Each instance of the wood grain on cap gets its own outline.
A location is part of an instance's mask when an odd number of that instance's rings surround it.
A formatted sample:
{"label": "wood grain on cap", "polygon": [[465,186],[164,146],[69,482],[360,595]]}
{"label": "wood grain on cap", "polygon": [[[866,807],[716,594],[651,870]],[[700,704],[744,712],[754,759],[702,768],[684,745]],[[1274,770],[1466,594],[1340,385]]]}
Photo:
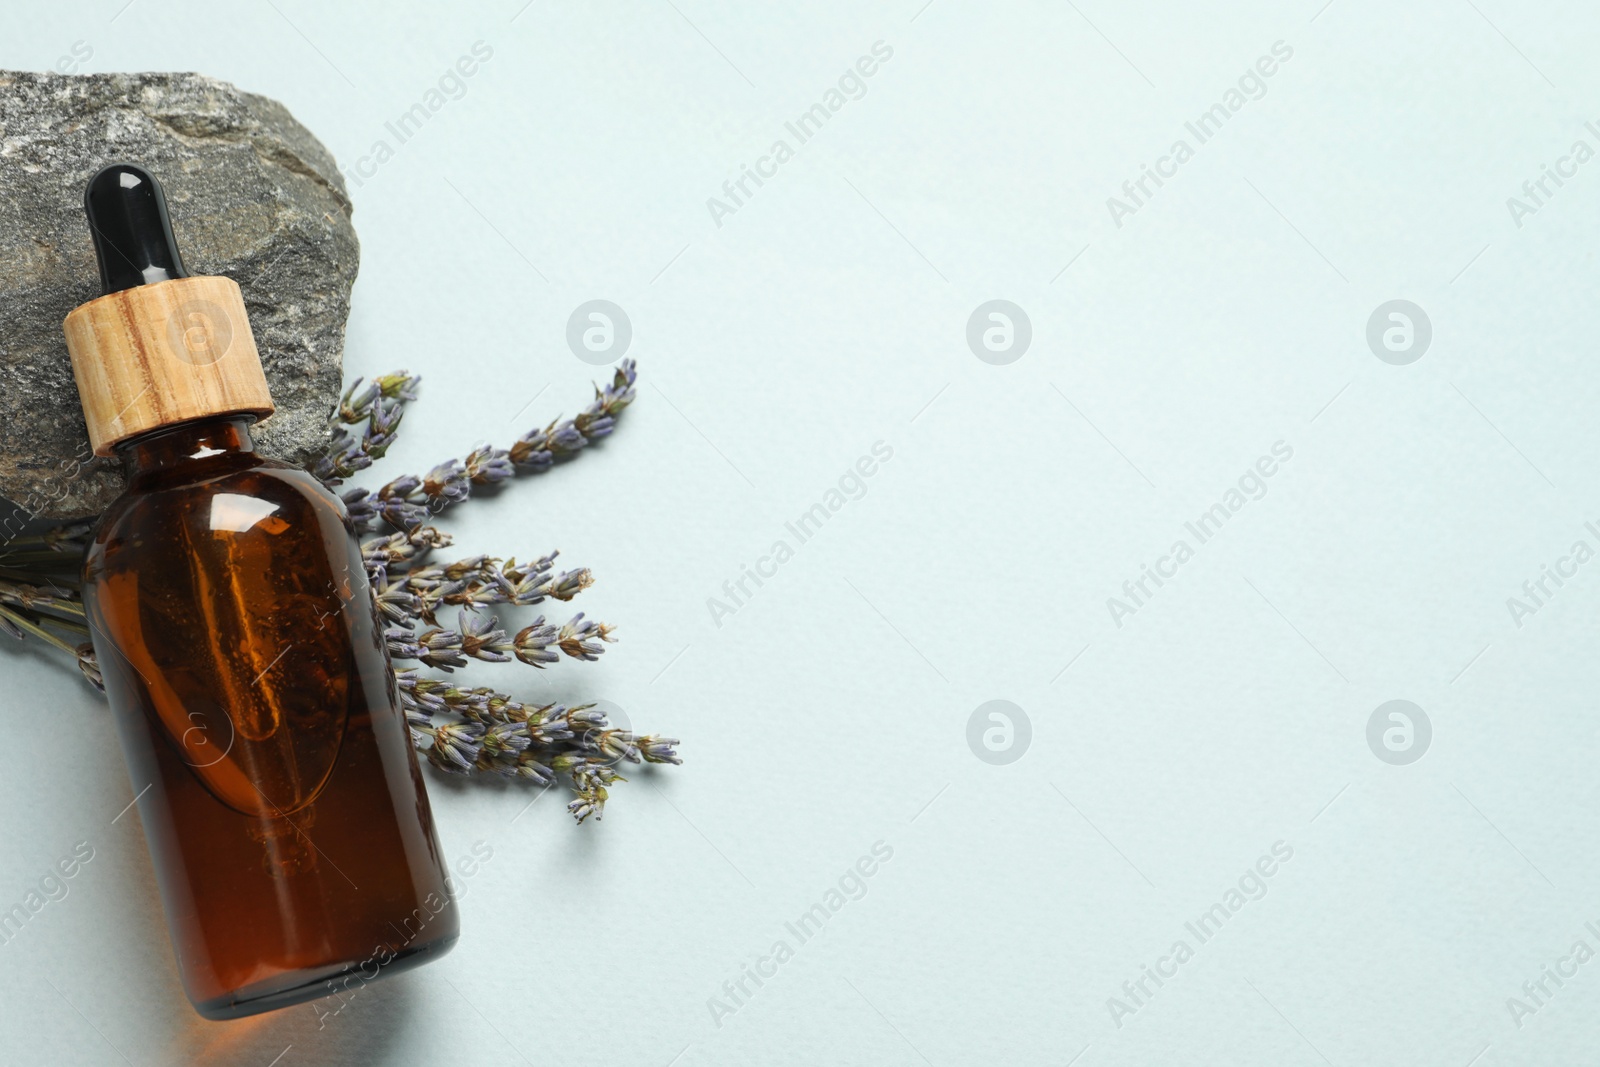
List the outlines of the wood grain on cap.
{"label": "wood grain on cap", "polygon": [[264,419],[274,409],[250,328],[241,292],[234,280],[220,276],[197,276],[164,281],[115,292],[79,306],[66,317],[63,326],[91,443],[97,456],[111,456],[116,443],[163,426],[215,415],[250,412]]}

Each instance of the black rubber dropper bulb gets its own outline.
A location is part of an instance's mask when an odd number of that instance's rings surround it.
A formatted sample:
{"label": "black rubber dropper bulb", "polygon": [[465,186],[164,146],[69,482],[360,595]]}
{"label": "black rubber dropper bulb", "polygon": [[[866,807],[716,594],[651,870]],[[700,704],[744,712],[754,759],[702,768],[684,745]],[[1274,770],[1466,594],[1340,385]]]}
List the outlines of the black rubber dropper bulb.
{"label": "black rubber dropper bulb", "polygon": [[88,182],[84,202],[105,295],[146,284],[188,277],[174,238],[163,192],[157,180],[146,170],[134,164],[120,163],[104,167]]}

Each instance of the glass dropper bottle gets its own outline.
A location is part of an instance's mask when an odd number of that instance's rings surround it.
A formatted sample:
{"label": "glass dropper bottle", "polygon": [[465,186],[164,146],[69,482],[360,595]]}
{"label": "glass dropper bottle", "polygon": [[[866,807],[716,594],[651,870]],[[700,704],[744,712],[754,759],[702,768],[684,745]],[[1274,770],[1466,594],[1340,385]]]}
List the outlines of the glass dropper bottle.
{"label": "glass dropper bottle", "polygon": [[368,981],[443,955],[458,937],[458,917],[355,531],[342,502],[308,472],[255,453],[250,427],[274,410],[238,284],[223,276],[191,276],[183,266],[159,182],[142,167],[117,163],[93,175],[84,200],[105,294],[68,314],[64,326],[93,451],[121,461],[128,488],[99,519],[84,563],[83,596],[96,654],[119,731],[186,993],[202,1016],[225,1020],[336,994],[347,998]]}

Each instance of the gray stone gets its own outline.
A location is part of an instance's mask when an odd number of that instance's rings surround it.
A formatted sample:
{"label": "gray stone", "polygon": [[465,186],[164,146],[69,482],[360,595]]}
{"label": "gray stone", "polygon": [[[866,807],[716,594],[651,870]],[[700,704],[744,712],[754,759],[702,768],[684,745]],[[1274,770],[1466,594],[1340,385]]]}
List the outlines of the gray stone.
{"label": "gray stone", "polygon": [[69,310],[100,295],[98,273],[81,204],[86,179],[108,162],[131,161],[147,167],[163,183],[180,249],[190,274],[225,274],[241,284],[277,411],[255,435],[262,452],[299,464],[326,442],[326,419],[339,398],[344,328],[360,253],[344,183],[331,154],[280,103],[193,73],[67,75],[0,71],[0,495],[41,519],[95,515],[120,493],[123,481],[116,460],[92,459],[61,326]]}

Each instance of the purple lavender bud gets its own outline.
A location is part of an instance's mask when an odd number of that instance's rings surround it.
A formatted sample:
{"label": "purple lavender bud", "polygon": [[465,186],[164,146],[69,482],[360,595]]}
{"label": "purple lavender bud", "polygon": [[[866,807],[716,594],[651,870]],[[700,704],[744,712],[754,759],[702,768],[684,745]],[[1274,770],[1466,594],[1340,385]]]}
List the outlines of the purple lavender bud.
{"label": "purple lavender bud", "polygon": [[414,620],[418,615],[422,606],[421,600],[411,592],[405,579],[391,584],[385,573],[383,580],[372,584],[375,600],[384,617],[397,624],[405,624]]}
{"label": "purple lavender bud", "polygon": [[497,627],[495,617],[487,612],[475,615],[464,610],[459,613],[459,628],[461,636],[461,648],[465,655],[489,662],[509,662],[514,646],[505,640],[505,631]]}
{"label": "purple lavender bud", "polygon": [[345,492],[341,498],[349,513],[352,523],[358,531],[370,530],[376,517],[373,494],[365,488],[356,487]]}
{"label": "purple lavender bud", "polygon": [[603,725],[607,722],[605,713],[592,705],[581,705],[571,709],[565,716],[569,723],[583,723],[591,725]]}
{"label": "purple lavender bud", "polygon": [[380,395],[380,389],[375,383],[369,385],[364,389],[360,389],[362,379],[357,377],[343,395],[338,412],[339,421],[349,424],[357,423],[366,418],[371,405]]}
{"label": "purple lavender bud", "polygon": [[379,498],[374,509],[376,514],[394,526],[404,530],[408,530],[420,525],[426,521],[430,513],[424,505],[411,503],[401,498]]}
{"label": "purple lavender bud", "polygon": [[530,719],[529,726],[530,734],[541,743],[550,744],[575,739],[575,734],[566,718],[567,712],[565,706],[557,704],[541,709],[542,719],[536,723]]}
{"label": "purple lavender bud", "polygon": [[613,417],[603,415],[598,415],[585,421],[582,432],[592,441],[605,437],[613,431],[615,424]]}
{"label": "purple lavender bud", "polygon": [[555,774],[550,768],[539,762],[531,752],[524,752],[519,757],[515,770],[517,776],[530,780],[542,786],[547,786],[555,782]]}
{"label": "purple lavender bud", "polygon": [[635,398],[634,386],[637,376],[636,360],[626,358],[618,367],[609,386],[598,391],[598,402],[605,411],[613,416],[631,403]]}
{"label": "purple lavender bud", "polygon": [[679,765],[683,762],[674,749],[680,743],[677,739],[651,736],[646,735],[635,739],[641,754],[647,763],[667,763]]}
{"label": "purple lavender bud", "polygon": [[[483,736],[483,750],[494,756],[508,755],[514,757],[519,755],[531,745],[531,738],[524,723],[498,723],[488,728]],[[515,769],[514,765],[506,771],[501,773],[514,773]]]}
{"label": "purple lavender bud", "polygon": [[534,472],[539,473],[549,469],[554,464],[554,456],[551,451],[543,449],[530,449],[519,451],[514,449],[512,454],[514,463],[532,468]]}
{"label": "purple lavender bud", "polygon": [[603,645],[595,643],[595,638],[607,642],[614,641],[610,634],[612,628],[606,624],[584,619],[584,614],[580,612],[561,629],[557,644],[561,651],[572,658],[585,661],[594,661],[604,650]]}
{"label": "purple lavender bud", "polygon": [[548,647],[555,643],[558,637],[558,632],[556,627],[545,622],[545,618],[541,615],[529,626],[518,632],[513,642],[516,652],[516,657],[524,663],[540,668],[549,663],[558,662],[559,656]]}
{"label": "purple lavender bud", "polygon": [[575,451],[585,446],[587,441],[571,420],[566,420],[556,426],[550,436],[550,443],[554,451]]}
{"label": "purple lavender bud", "polygon": [[419,654],[411,657],[419,660],[429,666],[448,671],[468,665],[466,658],[461,652],[462,636],[458,631],[433,629],[415,638],[416,644],[419,648]]}
{"label": "purple lavender bud", "polygon": [[328,451],[318,460],[313,469],[313,474],[328,486],[336,486],[359,471],[371,467],[372,459],[364,450],[361,442],[353,438],[340,427],[336,427]]}
{"label": "purple lavender bud", "polygon": [[515,474],[515,467],[506,450],[485,447],[473,451],[466,460],[466,468],[469,479],[475,484],[491,484],[512,478]]}
{"label": "purple lavender bud", "polygon": [[480,741],[485,731],[483,726],[471,723],[457,723],[438,727],[434,734],[434,743],[430,751],[430,756],[436,764],[448,770],[469,772],[477,761],[481,752]]}
{"label": "purple lavender bud", "polygon": [[543,590],[544,594],[564,602],[569,601],[580,592],[593,584],[593,577],[589,568],[581,568],[577,570],[562,572],[547,582]]}
{"label": "purple lavender bud", "polygon": [[470,495],[471,483],[460,461],[455,459],[451,459],[430,471],[423,481],[422,490],[431,500],[455,503],[465,499]]}
{"label": "purple lavender bud", "polygon": [[378,495],[381,499],[390,499],[409,500],[417,498],[422,486],[422,481],[414,475],[405,475],[389,482],[379,490]]}
{"label": "purple lavender bud", "polygon": [[368,437],[379,436],[392,437],[403,418],[405,409],[399,400],[383,400],[372,407],[369,423]]}
{"label": "purple lavender bud", "polygon": [[405,660],[422,659],[424,650],[415,639],[415,634],[409,629],[402,627],[389,627],[383,632],[391,658]]}

